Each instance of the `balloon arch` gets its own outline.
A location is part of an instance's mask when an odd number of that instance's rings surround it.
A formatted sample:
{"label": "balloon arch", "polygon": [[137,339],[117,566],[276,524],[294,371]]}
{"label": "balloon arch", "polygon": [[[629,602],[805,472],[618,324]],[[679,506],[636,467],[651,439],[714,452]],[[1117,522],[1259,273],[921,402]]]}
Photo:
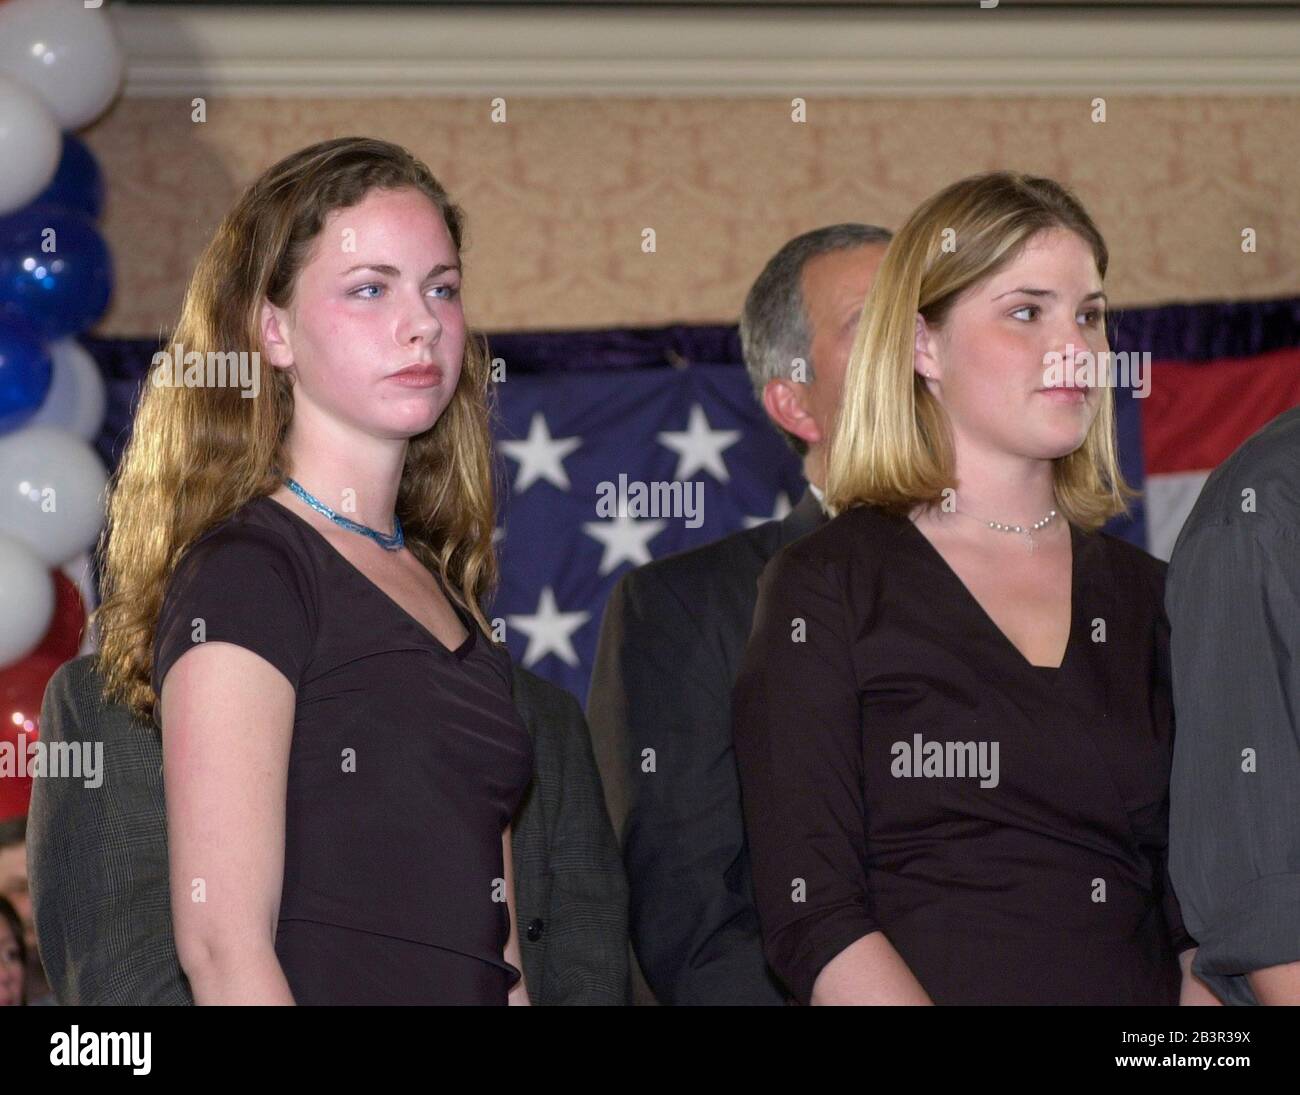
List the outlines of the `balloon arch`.
{"label": "balloon arch", "polygon": [[102,528],[106,471],[92,445],[105,416],[105,385],[95,362],[76,339],[100,320],[108,307],[113,281],[110,252],[96,224],[103,204],[103,178],[93,155],[75,133],[105,113],[123,82],[123,56],[106,14],[80,0],[0,0],[0,820],[26,814],[31,779],[6,771],[5,758],[28,752],[39,737],[39,711],[47,681],[60,664],[88,648],[89,555]]}

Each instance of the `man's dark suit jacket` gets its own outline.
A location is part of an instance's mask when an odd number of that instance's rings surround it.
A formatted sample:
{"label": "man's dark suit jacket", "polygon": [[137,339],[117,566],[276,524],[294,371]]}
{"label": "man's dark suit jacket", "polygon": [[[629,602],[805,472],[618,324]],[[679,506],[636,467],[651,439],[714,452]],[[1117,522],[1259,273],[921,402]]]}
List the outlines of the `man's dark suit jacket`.
{"label": "man's dark suit jacket", "polygon": [[[42,708],[41,737],[46,742],[103,741],[103,785],[86,789],[80,780],[36,778],[28,818],[28,866],[39,947],[48,978],[60,1004],[191,1004],[193,998],[176,954],[170,909],[161,741],[155,726],[135,718],[124,706],[104,704],[93,654],[61,665],[48,684]],[[515,818],[512,839],[519,939],[530,999],[535,1004],[623,1004],[628,1003],[627,888],[581,708],[573,696],[516,666],[513,698],[535,742],[535,777]]]}
{"label": "man's dark suit jacket", "polygon": [[754,901],[731,732],[731,693],[750,632],[760,574],[770,558],[785,545],[818,527],[827,518],[811,489],[786,517],[629,571],[616,585],[605,609],[586,710],[615,828],[620,831],[631,894],[631,940],[646,980],[661,1004],[783,1004],[786,996],[766,965]]}

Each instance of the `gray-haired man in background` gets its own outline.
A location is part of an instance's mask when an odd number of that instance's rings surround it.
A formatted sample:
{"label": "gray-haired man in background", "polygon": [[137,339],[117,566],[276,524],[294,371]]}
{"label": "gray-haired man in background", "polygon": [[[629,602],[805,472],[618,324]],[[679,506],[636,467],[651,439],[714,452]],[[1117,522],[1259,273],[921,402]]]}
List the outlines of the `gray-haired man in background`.
{"label": "gray-haired man in background", "polygon": [[[752,623],[759,574],[778,549],[822,524],[827,444],[841,396],[843,377],[867,292],[892,235],[885,228],[843,223],[806,233],[787,242],[766,265],[747,296],[740,327],[745,362],[764,410],[802,459],[809,488],[786,517],[632,570],[617,583],[606,605],[588,701],[588,719],[615,829],[620,832],[630,887],[632,943],[646,981],[662,1004],[783,1004],[786,996],[766,966],[753,894],[731,735],[731,691]],[[655,749],[656,772],[642,773],[640,759],[645,748]]]}

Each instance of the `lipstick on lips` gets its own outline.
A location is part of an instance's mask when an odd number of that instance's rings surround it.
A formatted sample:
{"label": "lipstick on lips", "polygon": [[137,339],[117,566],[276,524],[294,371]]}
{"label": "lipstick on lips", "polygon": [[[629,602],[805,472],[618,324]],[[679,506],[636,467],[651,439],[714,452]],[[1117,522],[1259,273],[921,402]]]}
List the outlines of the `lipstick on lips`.
{"label": "lipstick on lips", "polygon": [[421,363],[417,362],[407,366],[390,375],[388,378],[403,386],[420,388],[434,386],[441,382],[443,374],[441,369],[433,363]]}
{"label": "lipstick on lips", "polygon": [[1054,402],[1078,404],[1086,401],[1089,387],[1085,385],[1073,385],[1064,383],[1042,387],[1038,391]]}

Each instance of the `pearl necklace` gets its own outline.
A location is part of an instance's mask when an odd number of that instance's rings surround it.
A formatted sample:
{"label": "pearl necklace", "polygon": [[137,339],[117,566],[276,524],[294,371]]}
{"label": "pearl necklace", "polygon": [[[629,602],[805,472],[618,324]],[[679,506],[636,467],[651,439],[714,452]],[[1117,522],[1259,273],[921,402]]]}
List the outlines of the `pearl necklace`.
{"label": "pearl necklace", "polygon": [[996,521],[982,519],[958,509],[952,511],[979,521],[987,527],[995,531],[1026,535],[1029,550],[1031,554],[1036,548],[1033,534],[1041,530],[1057,517],[1057,512],[1054,508],[1042,519],[1028,526],[1004,523]]}

